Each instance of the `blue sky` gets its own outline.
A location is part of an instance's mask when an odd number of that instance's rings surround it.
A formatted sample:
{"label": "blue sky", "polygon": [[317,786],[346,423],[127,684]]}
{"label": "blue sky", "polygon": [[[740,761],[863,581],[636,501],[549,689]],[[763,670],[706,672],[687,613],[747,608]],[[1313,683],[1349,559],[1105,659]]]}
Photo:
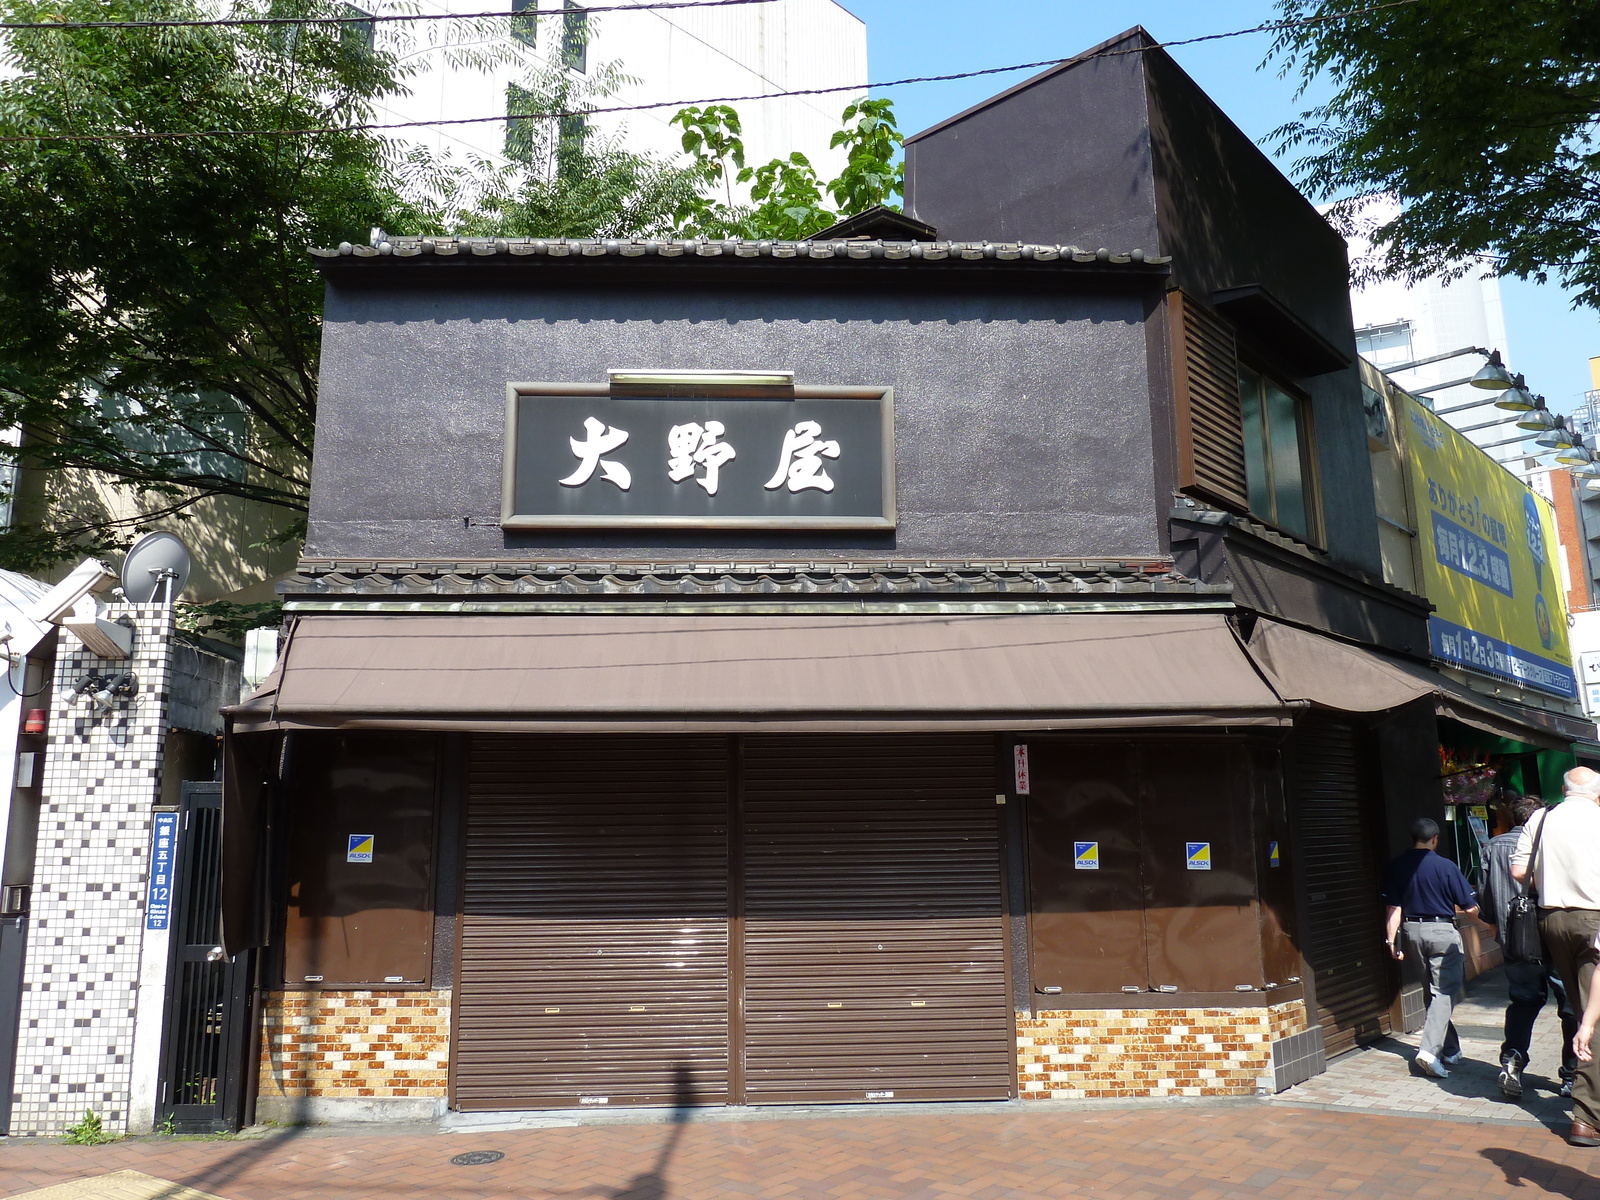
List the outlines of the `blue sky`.
{"label": "blue sky", "polygon": [[[874,81],[977,69],[1068,56],[1140,23],[1162,42],[1246,28],[1272,20],[1276,14],[1271,0],[1138,0],[1128,3],[1082,0],[845,0],[844,6],[867,23],[870,71]],[[1590,386],[1587,359],[1600,353],[1600,315],[1591,310],[1573,311],[1559,287],[1509,279],[1502,282],[1510,364],[1559,411],[1567,411]],[[1316,97],[1296,101],[1297,79],[1279,79],[1276,64],[1261,68],[1272,35],[1258,34],[1175,48],[1171,53],[1246,133],[1272,153],[1265,137]],[[942,83],[911,85],[881,93],[893,96],[901,127],[909,135],[1028,77],[1019,73]]]}

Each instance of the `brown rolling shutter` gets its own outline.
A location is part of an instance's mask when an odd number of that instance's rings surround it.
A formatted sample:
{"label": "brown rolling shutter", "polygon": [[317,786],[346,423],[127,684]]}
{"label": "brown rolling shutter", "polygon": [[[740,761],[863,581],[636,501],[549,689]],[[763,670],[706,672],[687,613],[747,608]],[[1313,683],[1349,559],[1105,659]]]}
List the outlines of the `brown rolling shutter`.
{"label": "brown rolling shutter", "polygon": [[993,739],[985,736],[750,736],[744,742],[742,804],[744,812],[744,1086],[750,1103],[928,1099],[1005,1098],[1011,1091],[1014,1027],[1007,992]]}
{"label": "brown rolling shutter", "polygon": [[1236,344],[1232,328],[1222,316],[1178,290],[1168,294],[1172,355],[1175,380],[1175,420],[1178,449],[1178,487],[1241,514],[1248,511],[1249,503]]}
{"label": "brown rolling shutter", "polygon": [[452,1083],[455,1106],[465,1110],[724,1102],[727,1092],[728,741],[715,735],[550,737],[480,735],[473,739]]}
{"label": "brown rolling shutter", "polygon": [[1310,715],[1297,723],[1294,732],[1295,788],[1293,808],[1298,830],[1297,842],[1307,896],[1303,922],[1304,955],[1313,973],[1316,1000],[1329,1056],[1389,1033],[1389,975],[1382,944],[1383,929],[1379,881],[1363,793],[1360,737],[1351,722]]}

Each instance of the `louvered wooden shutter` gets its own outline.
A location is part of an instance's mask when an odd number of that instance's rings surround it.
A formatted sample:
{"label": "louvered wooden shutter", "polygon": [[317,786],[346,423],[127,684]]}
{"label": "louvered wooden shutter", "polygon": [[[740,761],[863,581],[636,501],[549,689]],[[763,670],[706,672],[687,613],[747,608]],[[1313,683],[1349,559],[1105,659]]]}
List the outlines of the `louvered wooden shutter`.
{"label": "louvered wooden shutter", "polygon": [[1217,313],[1178,290],[1168,296],[1175,381],[1175,406],[1178,449],[1178,486],[1185,491],[1237,512],[1249,511],[1236,344],[1232,328]]}

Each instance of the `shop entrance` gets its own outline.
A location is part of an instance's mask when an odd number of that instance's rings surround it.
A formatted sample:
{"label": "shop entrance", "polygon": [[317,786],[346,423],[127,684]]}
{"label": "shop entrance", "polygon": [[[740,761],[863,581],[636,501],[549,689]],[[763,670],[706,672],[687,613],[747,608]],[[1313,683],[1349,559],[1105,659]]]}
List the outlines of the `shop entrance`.
{"label": "shop entrance", "polygon": [[629,1105],[829,1102],[1006,1097],[1012,1093],[1013,1033],[1007,987],[994,741],[984,735],[480,736],[473,738],[452,1083],[453,1104],[466,1110]]}

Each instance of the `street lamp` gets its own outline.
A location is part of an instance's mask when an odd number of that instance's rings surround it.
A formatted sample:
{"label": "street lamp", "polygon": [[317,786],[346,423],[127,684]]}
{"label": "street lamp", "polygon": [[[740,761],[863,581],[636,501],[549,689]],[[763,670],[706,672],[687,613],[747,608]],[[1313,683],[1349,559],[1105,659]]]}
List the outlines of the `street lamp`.
{"label": "street lamp", "polygon": [[1523,412],[1535,410],[1539,405],[1527,391],[1525,377],[1520,373],[1515,376],[1512,386],[1500,394],[1493,402],[1495,407],[1509,411]]}
{"label": "street lamp", "polygon": [[1512,388],[1513,381],[1503,364],[1499,351],[1495,350],[1489,354],[1487,363],[1468,381],[1472,386],[1485,390],[1502,391]]}

